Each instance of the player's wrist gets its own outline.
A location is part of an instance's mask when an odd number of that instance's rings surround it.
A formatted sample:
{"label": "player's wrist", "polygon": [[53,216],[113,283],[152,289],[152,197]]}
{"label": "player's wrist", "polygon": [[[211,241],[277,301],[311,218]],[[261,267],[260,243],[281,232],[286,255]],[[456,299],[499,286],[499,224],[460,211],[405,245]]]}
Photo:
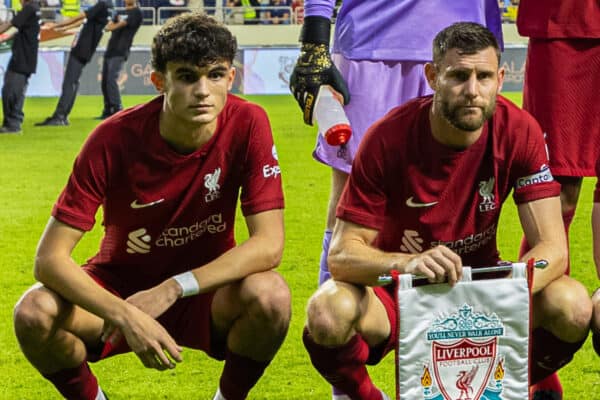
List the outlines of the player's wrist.
{"label": "player's wrist", "polygon": [[198,282],[193,272],[189,271],[173,276],[172,278],[177,284],[178,289],[177,294],[179,298],[187,297],[199,294],[200,292],[200,287]]}
{"label": "player's wrist", "polygon": [[412,255],[403,254],[402,256],[396,259],[390,264],[389,269],[390,269],[388,273],[392,274],[392,271],[397,271],[398,274],[414,273],[415,271],[416,263],[418,254]]}
{"label": "player's wrist", "polygon": [[309,16],[304,18],[304,20],[300,36],[300,41],[304,44],[308,43],[313,44],[321,44],[328,47],[330,42],[331,21],[325,17],[315,16]]}

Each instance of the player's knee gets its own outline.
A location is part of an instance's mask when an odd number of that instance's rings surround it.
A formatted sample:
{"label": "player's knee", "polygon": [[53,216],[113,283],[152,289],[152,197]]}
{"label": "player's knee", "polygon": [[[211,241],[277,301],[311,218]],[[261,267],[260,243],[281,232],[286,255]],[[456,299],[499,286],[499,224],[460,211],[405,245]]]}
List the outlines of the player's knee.
{"label": "player's knee", "polygon": [[328,345],[334,345],[343,343],[347,337],[359,315],[359,306],[354,297],[342,291],[336,290],[330,290],[329,286],[335,286],[334,282],[329,280],[321,287],[319,291],[312,296],[308,303],[307,310],[307,326],[310,333],[316,343]]}
{"label": "player's knee", "polygon": [[46,341],[54,330],[53,328],[58,315],[56,307],[52,297],[48,292],[40,290],[32,290],[23,295],[15,306],[13,315],[15,332],[17,337],[22,344],[29,342],[41,342]]}
{"label": "player's knee", "polygon": [[282,277],[277,273],[273,271],[269,271],[248,277],[244,283],[244,289],[249,303],[248,308],[252,318],[256,320],[264,321],[268,324],[284,325],[285,328],[289,322],[291,314],[291,294],[288,286]]}
{"label": "player's knee", "polygon": [[585,288],[582,287],[577,290],[574,290],[567,295],[568,299],[567,305],[566,316],[565,317],[571,325],[580,330],[586,330],[588,329],[593,310],[593,306],[591,301]]}
{"label": "player's knee", "polygon": [[568,290],[557,291],[553,295],[558,297],[554,299],[556,304],[560,304],[560,306],[556,311],[554,318],[554,329],[565,335],[565,340],[578,340],[582,336],[587,336],[593,311],[593,307],[587,291],[580,283],[574,281],[574,284],[569,286]]}

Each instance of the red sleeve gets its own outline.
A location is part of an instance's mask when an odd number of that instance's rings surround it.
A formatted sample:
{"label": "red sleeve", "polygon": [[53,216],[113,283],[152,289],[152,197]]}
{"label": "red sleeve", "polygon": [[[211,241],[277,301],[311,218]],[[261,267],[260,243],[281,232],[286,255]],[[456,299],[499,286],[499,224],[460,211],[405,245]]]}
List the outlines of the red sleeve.
{"label": "red sleeve", "polygon": [[385,169],[384,164],[384,146],[381,138],[383,134],[375,133],[377,125],[364,136],[353,162],[352,170],[337,207],[336,216],[341,219],[374,229],[379,230],[383,227],[387,200],[388,196],[385,191],[384,173]]}
{"label": "red sleeve", "polygon": [[95,221],[95,215],[104,198],[108,173],[108,169],[110,164],[106,147],[101,134],[102,127],[98,127],[89,137],[76,159],[66,186],[63,190],[53,208],[52,215],[61,222],[82,230],[88,231],[93,228]]}
{"label": "red sleeve", "polygon": [[558,196],[560,193],[560,186],[554,179],[550,170],[547,149],[543,134],[539,125],[527,112],[520,112],[524,115],[520,125],[517,129],[518,140],[517,144],[518,150],[514,168],[515,183],[513,197],[516,204],[528,202],[550,197]]}
{"label": "red sleeve", "polygon": [[284,207],[284,202],[281,175],[281,171],[269,121],[265,111],[257,105],[249,105],[251,109],[250,120],[250,132],[245,161],[244,175],[241,194],[241,207],[243,215],[250,215],[273,209],[280,209]]}

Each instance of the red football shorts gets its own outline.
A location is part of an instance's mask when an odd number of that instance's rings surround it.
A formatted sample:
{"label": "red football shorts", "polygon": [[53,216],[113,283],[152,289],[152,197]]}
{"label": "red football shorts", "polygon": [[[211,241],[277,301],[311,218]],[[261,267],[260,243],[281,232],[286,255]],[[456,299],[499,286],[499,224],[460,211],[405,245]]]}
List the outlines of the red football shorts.
{"label": "red football shorts", "polygon": [[600,86],[600,39],[538,39],[532,38],[529,43],[526,65],[523,99],[523,107],[537,119],[546,135],[551,170],[554,176],[595,176],[595,164],[600,155],[600,102],[597,97]]}
{"label": "red football shorts", "polygon": [[386,342],[377,348],[371,348],[367,364],[372,365],[376,365],[387,354],[392,351],[394,351],[398,340],[398,308],[395,294],[396,286],[391,284],[383,287],[373,287],[375,294],[382,303],[385,308],[390,324],[391,332],[390,336]]}
{"label": "red football shorts", "polygon": [[[224,356],[224,348],[214,340],[211,343],[211,308],[214,292],[212,292],[180,299],[157,319],[174,339],[178,345],[200,350],[217,359],[222,360]],[[123,337],[117,344],[105,343],[102,347],[95,349],[88,349],[88,361],[95,361],[119,354],[126,353],[131,351]],[[133,290],[129,288],[119,287],[121,285],[111,283],[84,267],[87,273],[100,285],[114,294],[122,298],[126,298],[140,289]]]}

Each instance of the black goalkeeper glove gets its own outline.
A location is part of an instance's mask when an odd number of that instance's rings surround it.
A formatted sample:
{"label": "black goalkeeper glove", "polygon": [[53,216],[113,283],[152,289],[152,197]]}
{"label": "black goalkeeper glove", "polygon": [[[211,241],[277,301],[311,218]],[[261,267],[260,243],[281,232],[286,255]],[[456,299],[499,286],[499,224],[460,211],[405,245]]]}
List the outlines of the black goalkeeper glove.
{"label": "black goalkeeper glove", "polygon": [[330,20],[324,17],[311,16],[305,17],[301,33],[300,40],[302,42],[301,53],[298,59],[290,77],[290,90],[298,103],[303,113],[304,123],[312,125],[313,113],[317,95],[321,85],[329,85],[343,96],[344,104],[348,104],[350,96],[346,83],[331,59],[329,51],[330,30],[331,26]]}

